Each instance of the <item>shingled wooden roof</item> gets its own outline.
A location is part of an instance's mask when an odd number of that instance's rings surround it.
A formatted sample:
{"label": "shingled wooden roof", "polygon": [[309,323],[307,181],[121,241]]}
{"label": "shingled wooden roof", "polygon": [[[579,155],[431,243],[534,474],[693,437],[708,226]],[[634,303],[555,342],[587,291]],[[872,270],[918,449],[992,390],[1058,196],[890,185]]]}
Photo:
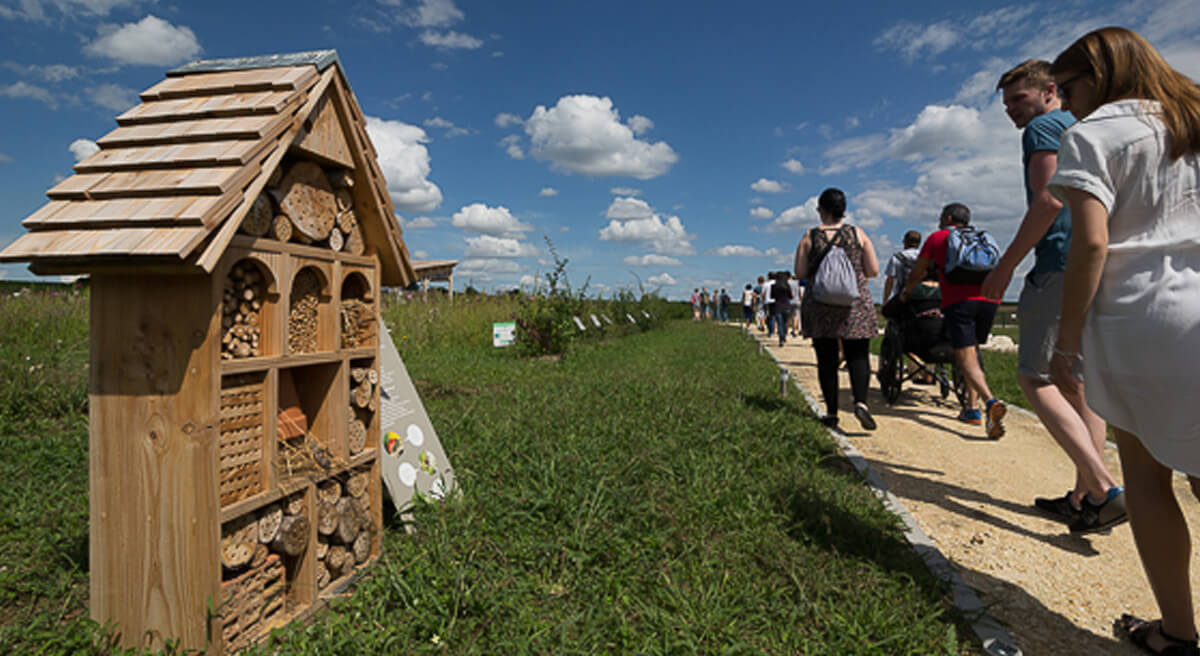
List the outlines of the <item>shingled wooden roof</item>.
{"label": "shingled wooden roof", "polygon": [[115,118],[119,127],[96,141],[101,150],[75,165],[75,174],[46,191],[51,201],[22,221],[29,231],[0,253],[0,261],[29,261],[35,274],[74,273],[150,267],[212,271],[253,203],[290,150],[354,171],[355,203],[369,253],[378,254],[384,285],[408,285],[416,279],[373,147],[367,135],[364,118],[333,51],[192,63],[169,73],[167,78],[140,94],[142,103]]}

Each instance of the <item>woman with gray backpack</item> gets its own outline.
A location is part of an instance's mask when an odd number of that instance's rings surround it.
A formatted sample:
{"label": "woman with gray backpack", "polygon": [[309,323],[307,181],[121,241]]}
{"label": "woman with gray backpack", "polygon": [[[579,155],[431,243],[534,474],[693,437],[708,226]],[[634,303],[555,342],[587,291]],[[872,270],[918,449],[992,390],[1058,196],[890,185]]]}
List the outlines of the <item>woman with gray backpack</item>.
{"label": "woman with gray backpack", "polygon": [[879,275],[879,263],[872,243],[863,229],[844,223],[846,204],[844,191],[828,187],[818,198],[817,210],[821,224],[807,232],[798,245],[795,258],[795,274],[799,280],[808,280],[808,291],[801,299],[802,329],[804,336],[811,338],[817,358],[818,378],[828,413],[821,422],[830,427],[837,427],[839,340],[849,369],[855,416],[865,430],[873,430],[877,427],[866,404],[870,379],[869,340],[878,333],[878,323],[873,302],[867,286],[867,279]]}

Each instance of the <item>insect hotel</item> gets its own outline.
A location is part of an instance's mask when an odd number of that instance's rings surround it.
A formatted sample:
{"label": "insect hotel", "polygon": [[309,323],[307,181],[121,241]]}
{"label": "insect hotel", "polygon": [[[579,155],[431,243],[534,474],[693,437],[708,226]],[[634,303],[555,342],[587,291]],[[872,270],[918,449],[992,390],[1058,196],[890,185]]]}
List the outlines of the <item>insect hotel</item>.
{"label": "insect hotel", "polygon": [[180,638],[182,647],[230,654],[291,621],[306,618],[380,553],[379,304],[381,285],[409,285],[415,278],[362,115],[333,50],[289,55],[195,62],[174,71],[140,96],[142,103],[117,117],[117,128],[98,140],[99,151],[75,165],[75,174],[47,191],[50,202],[23,221],[28,231],[0,255],[0,261],[28,261],[37,274],[91,275],[90,431],[90,602],[94,620],[115,623],[125,646]]}

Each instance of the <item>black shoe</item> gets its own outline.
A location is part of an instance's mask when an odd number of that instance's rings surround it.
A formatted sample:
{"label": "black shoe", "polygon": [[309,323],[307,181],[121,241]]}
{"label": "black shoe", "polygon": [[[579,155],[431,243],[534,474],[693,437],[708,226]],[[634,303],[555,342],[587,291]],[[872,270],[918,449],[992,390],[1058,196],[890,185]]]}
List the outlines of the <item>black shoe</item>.
{"label": "black shoe", "polygon": [[863,429],[871,431],[876,430],[876,423],[865,404],[857,403],[855,405],[854,414],[859,421]]}
{"label": "black shoe", "polygon": [[838,425],[838,417],[835,415],[826,415],[820,419],[821,423],[828,428],[837,429]]}
{"label": "black shoe", "polygon": [[1091,533],[1104,531],[1127,521],[1124,493],[1123,489],[1118,487],[1114,494],[1111,490],[1105,502],[1099,505],[1093,504],[1086,494],[1081,504],[1082,508],[1078,519],[1070,524],[1069,529],[1072,534]]}
{"label": "black shoe", "polygon": [[1034,506],[1045,513],[1051,515],[1056,519],[1063,520],[1070,524],[1078,520],[1082,510],[1074,507],[1071,502],[1072,491],[1068,491],[1064,496],[1053,498],[1039,497],[1034,499]]}

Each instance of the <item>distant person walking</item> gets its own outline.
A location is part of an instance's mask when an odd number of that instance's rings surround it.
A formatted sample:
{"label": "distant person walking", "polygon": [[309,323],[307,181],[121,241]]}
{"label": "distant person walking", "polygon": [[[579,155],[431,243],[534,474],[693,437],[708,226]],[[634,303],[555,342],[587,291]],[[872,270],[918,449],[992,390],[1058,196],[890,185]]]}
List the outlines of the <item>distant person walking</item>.
{"label": "distant person walking", "polygon": [[795,257],[794,272],[797,278],[813,281],[823,259],[835,244],[844,251],[852,266],[858,283],[859,295],[850,306],[831,305],[817,302],[811,292],[803,295],[801,305],[803,335],[811,338],[817,358],[819,382],[826,407],[826,416],[821,420],[827,427],[838,427],[838,390],[839,340],[843,347],[849,371],[855,416],[865,430],[874,430],[876,426],[867,404],[870,377],[869,354],[869,340],[878,334],[878,324],[873,303],[867,285],[867,279],[879,275],[879,266],[874,248],[868,236],[862,229],[844,222],[846,200],[844,192],[835,188],[827,188],[819,195],[817,211],[821,224],[806,232],[798,244]]}
{"label": "distant person walking", "polygon": [[951,203],[943,208],[939,218],[939,228],[926,239],[916,264],[900,297],[901,301],[907,302],[916,287],[925,279],[930,266],[937,266],[943,317],[943,328],[954,350],[956,365],[962,372],[967,387],[966,402],[958,419],[977,426],[983,422],[978,405],[979,398],[986,399],[986,434],[991,439],[998,439],[1005,433],[1002,421],[1007,409],[1004,402],[992,396],[979,360],[978,345],[986,343],[999,302],[981,296],[979,283],[958,283],[948,280],[945,271],[950,231],[965,228],[970,224],[970,209],[961,203]]}
{"label": "distant person walking", "polygon": [[[1066,266],[1061,317],[1050,367],[1052,379],[1068,396],[1082,392],[1077,369],[1081,363],[1090,406],[1114,428],[1127,490],[1128,514],[1139,555],[1163,619],[1149,622],[1125,615],[1118,622],[1134,643],[1151,653],[1199,655],[1189,568],[1191,553],[1189,530],[1173,492],[1172,469],[1188,475],[1193,494],[1200,497],[1200,346],[1200,89],[1191,79],[1170,67],[1144,38],[1124,28],[1108,27],[1087,34],[1058,56],[1050,69],[1067,109],[1080,121],[1063,135],[1055,176],[1048,182],[1051,193],[1070,207],[1074,232]],[[1084,515],[1113,516],[1084,498]]]}
{"label": "distant person walking", "polygon": [[793,295],[787,281],[789,272],[783,271],[772,273],[773,280],[772,293],[774,300],[775,322],[779,345],[783,347],[786,343],[787,331],[787,319],[790,314]]}
{"label": "distant person walking", "polygon": [[718,304],[719,320],[722,322],[728,322],[728,309],[731,299],[725,288],[721,288],[718,300]]}
{"label": "distant person walking", "polygon": [[762,284],[763,303],[767,338],[771,338],[774,334],[775,320],[774,279],[772,275],[768,274]]}
{"label": "distant person walking", "polygon": [[921,245],[921,235],[919,231],[911,230],[905,233],[902,244],[902,250],[895,253],[890,257],[884,270],[885,282],[881,304],[886,305],[893,297],[898,295],[903,291],[909,275],[913,269],[919,256],[919,249]]}
{"label": "distant person walking", "polygon": [[700,321],[701,311],[701,299],[698,287],[694,288],[690,301],[692,305],[693,313],[693,321]]}
{"label": "distant person walking", "polygon": [[793,273],[788,278],[788,284],[792,295],[790,312],[788,320],[789,330],[790,336],[799,338],[800,334],[800,313],[799,308],[803,292],[798,279]]}
{"label": "distant person walking", "polygon": [[765,330],[765,320],[766,316],[765,309],[765,278],[760,275],[757,279],[757,284],[754,288],[755,298],[755,315],[756,327],[761,331]]}
{"label": "distant person walking", "polygon": [[[1006,113],[1021,132],[1027,210],[1012,242],[983,283],[981,294],[1000,301],[1016,267],[1031,249],[1036,253],[1033,267],[1026,277],[1018,305],[1019,338],[1017,379],[1022,392],[1050,434],[1069,456],[1076,467],[1074,485],[1063,497],[1038,497],[1033,502],[1037,508],[1067,522],[1072,532],[1081,533],[1105,530],[1126,520],[1120,486],[1105,466],[1102,456],[1107,439],[1105,422],[1087,406],[1082,385],[1068,396],[1050,381],[1050,362],[1058,330],[1066,261],[1072,233],[1071,212],[1045,188],[1056,169],[1061,135],[1075,120],[1061,109],[1056,86],[1051,78],[1049,61],[1028,60],[1002,75],[996,89],[1002,92]],[[1096,504],[1114,499],[1104,522],[1098,522],[1096,513],[1083,516],[1082,503],[1088,493]]]}
{"label": "distant person walking", "polygon": [[753,324],[754,318],[754,306],[756,296],[750,283],[747,283],[743,291],[742,296],[743,320],[747,328]]}
{"label": "distant person walking", "polygon": [[711,297],[706,287],[702,287],[700,292],[701,308],[701,318],[707,321],[710,317],[711,307]]}

